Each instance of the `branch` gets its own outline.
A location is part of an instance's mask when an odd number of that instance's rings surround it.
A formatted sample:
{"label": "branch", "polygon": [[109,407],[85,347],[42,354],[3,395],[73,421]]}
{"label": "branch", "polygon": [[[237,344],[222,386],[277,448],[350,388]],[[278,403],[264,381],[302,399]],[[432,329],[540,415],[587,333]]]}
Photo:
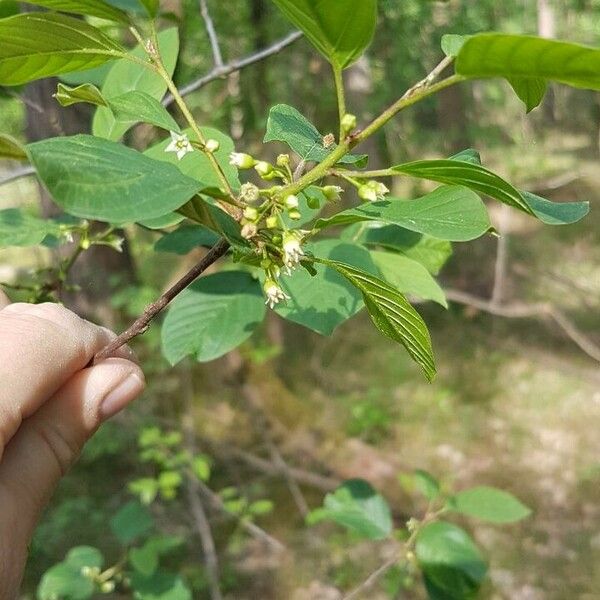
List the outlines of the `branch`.
{"label": "branch", "polygon": [[35,174],[35,169],[31,166],[29,166],[10,172],[2,178],[0,178],[0,186],[22,178],[30,176]]}
{"label": "branch", "polygon": [[[284,49],[302,37],[302,33],[298,31],[294,31],[270,46],[266,48],[241,59],[234,60],[221,66],[216,67],[207,74],[183,87],[179,91],[182,97],[202,88],[213,81],[217,80],[281,52]],[[167,95],[163,101],[163,106],[170,106],[175,100],[172,95]]]}
{"label": "branch", "polygon": [[111,343],[99,352],[93,359],[95,363],[110,357],[118,349],[134,338],[146,332],[150,324],[158,314],[167,307],[169,303],[206,270],[210,266],[227,253],[230,246],[226,239],[220,239],[200,261],[169,289],[165,292],[153,303],[146,307],[142,315],[126,330],[122,333]]}
{"label": "branch", "polygon": [[389,559],[383,564],[370,574],[368,578],[351,592],[342,599],[344,600],[354,600],[360,597],[363,593],[368,591],[376,583],[394,566],[399,562],[398,556],[394,556]]}
{"label": "branch", "polygon": [[473,307],[490,314],[506,318],[551,318],[573,342],[585,353],[591,358],[600,362],[600,347],[591,340],[561,311],[552,305],[547,303],[525,304],[513,304],[507,305],[497,304],[487,300],[479,298],[458,290],[446,289],[445,293],[448,299],[453,302]]}
{"label": "branch", "polygon": [[223,60],[219,43],[218,36],[217,36],[213,21],[208,10],[207,0],[200,0],[200,9],[210,43],[213,55],[215,67],[223,67]]}

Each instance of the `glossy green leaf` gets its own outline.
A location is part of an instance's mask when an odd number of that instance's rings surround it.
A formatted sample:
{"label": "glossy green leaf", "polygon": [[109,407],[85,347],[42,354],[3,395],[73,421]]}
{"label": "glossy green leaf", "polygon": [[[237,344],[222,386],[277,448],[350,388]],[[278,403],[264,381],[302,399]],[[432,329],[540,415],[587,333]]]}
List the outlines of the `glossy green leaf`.
{"label": "glossy green leaf", "polygon": [[97,86],[100,89],[113,65],[110,63],[105,63],[100,66],[90,69],[68,73],[60,74],[59,79],[68,85],[75,86],[87,83]]}
{"label": "glossy green leaf", "polygon": [[550,225],[563,225],[572,224],[579,221],[589,213],[590,205],[588,201],[576,202],[553,202],[528,192],[521,192],[524,198],[535,214],[535,216],[543,222]]}
{"label": "glossy green leaf", "polygon": [[108,103],[118,123],[132,125],[138,122],[144,122],[169,131],[180,132],[180,127],[174,119],[157,99],[144,92],[138,91],[131,91],[122,95],[111,98]]}
{"label": "glossy green leaf", "polygon": [[441,521],[427,524],[418,535],[415,548],[415,553],[424,577],[426,587],[430,598],[434,600],[472,600],[476,597],[487,572],[487,566],[480,552],[468,534],[462,529],[454,525]]}
{"label": "glossy green leaf", "polygon": [[370,44],[374,34],[377,18],[377,0],[273,0],[290,21],[303,31],[312,44],[334,65],[341,69],[348,67],[359,58]]}
{"label": "glossy green leaf", "polygon": [[390,169],[398,173],[451,185],[461,185],[494,198],[508,205],[519,209],[531,215],[532,211],[523,198],[522,194],[516,188],[494,173],[479,165],[454,159],[444,159],[442,160],[422,160],[395,166]]}
{"label": "glossy green leaf", "polygon": [[382,247],[399,253],[421,264],[433,275],[437,275],[452,254],[452,246],[450,242],[411,231],[402,227],[391,225],[386,226],[377,222],[363,222],[349,226],[342,233],[342,239],[369,246]]}
{"label": "glossy green leaf", "polygon": [[129,24],[130,20],[127,14],[118,8],[102,0],[25,0],[30,4],[38,5],[51,10],[95,17],[124,24]]}
{"label": "glossy green leaf", "polygon": [[56,235],[59,231],[59,226],[55,221],[42,219],[33,216],[19,209],[12,208],[8,209],[0,210],[0,247],[19,246],[33,246],[41,243],[47,235]]}
{"label": "glossy green leaf", "polygon": [[158,217],[179,208],[203,187],[199,182],[184,175],[172,165],[151,158],[118,143],[87,135],[78,135],[70,137],[53,138],[31,144],[27,147],[38,175],[57,203],[67,212],[76,216],[118,223],[133,222],[146,218]]}
{"label": "glossy green leaf", "polygon": [[325,520],[331,520],[348,529],[362,538],[372,540],[380,540],[388,538],[392,532],[393,526],[390,508],[385,498],[375,491],[369,483],[363,480],[357,479],[347,481],[333,492],[325,496],[323,507],[312,512],[307,519],[312,524]]}
{"label": "glossy green leaf", "polygon": [[447,308],[447,303],[444,292],[436,281],[424,266],[417,262],[400,254],[380,251],[371,251],[371,257],[385,280],[401,293],[421,298],[425,300],[432,300]]}
{"label": "glossy green leaf", "polygon": [[35,12],[17,15],[0,20],[0,85],[12,86],[55,75],[94,67],[123,56],[125,51],[119,44],[108,37],[98,29],[81,20],[59,14]]}
{"label": "glossy green leaf", "polygon": [[6,158],[14,160],[28,160],[28,156],[23,145],[18,140],[7,134],[0,134],[0,158]]}
{"label": "glossy green leaf", "polygon": [[451,57],[456,57],[460,51],[462,47],[469,37],[469,36],[458,35],[454,34],[447,34],[442,37],[441,46],[442,50],[446,56]]}
{"label": "glossy green leaf", "polygon": [[193,356],[200,362],[206,362],[220,357],[232,350],[249,338],[265,317],[265,306],[264,299],[259,283],[247,273],[239,271],[228,271],[201,278],[184,291],[172,304],[162,327],[162,342],[163,354],[173,366],[187,356]]}
{"label": "glossy green leaf", "polygon": [[[162,99],[167,89],[167,85],[162,77],[155,72],[139,64],[123,59],[114,64],[106,77],[101,89],[103,96],[108,100],[132,91],[139,91],[147,94],[158,100]],[[110,109],[105,107],[99,107],[94,116],[92,124],[92,131],[94,135],[114,140],[120,139],[131,126],[131,123],[118,123]],[[179,50],[179,37],[177,28],[172,28],[160,32],[158,38],[161,55],[167,72],[172,75],[176,66]],[[143,61],[148,60],[144,48],[139,45],[129,54]]]}
{"label": "glossy green leaf", "polygon": [[532,511],[511,494],[502,490],[486,486],[479,486],[455,494],[447,503],[447,508],[454,511],[492,523],[512,523],[525,519]]}
{"label": "glossy green leaf", "polygon": [[600,90],[600,49],[567,42],[531,36],[492,33],[474,35],[464,44],[457,57],[456,72],[468,78],[479,78],[502,77],[510,80],[519,79],[542,79],[548,81],[554,81],[575,87],[596,90]]}
{"label": "glossy green leaf", "polygon": [[383,201],[367,204],[341,212],[331,218],[318,220],[314,226],[319,229],[331,226],[371,221],[400,226],[414,232],[426,234],[439,239],[453,241],[468,241],[478,238],[488,231],[491,226],[485,206],[477,194],[465,187],[457,186],[444,186],[421,198],[405,201],[390,197]]}
{"label": "glossy green leaf", "polygon": [[110,520],[109,524],[112,532],[123,545],[128,545],[136,539],[148,533],[154,526],[154,522],[151,515],[147,509],[137,501],[130,501],[120,509]]}
{"label": "glossy green leaf", "polygon": [[139,220],[137,224],[149,229],[158,230],[168,228],[176,225],[183,221],[185,217],[175,212],[172,212],[155,218]]}
{"label": "glossy green leaf", "polygon": [[[171,138],[169,137],[145,151],[145,155],[158,160],[169,162],[177,166],[181,172],[201,182],[204,187],[220,188],[222,185],[209,160],[203,152],[194,152],[186,155],[182,160],[178,160],[174,153],[166,153],[165,149],[171,142]],[[233,189],[238,191],[240,184],[237,168],[229,164],[229,156],[235,149],[233,141],[230,137],[216,129],[205,127],[200,129],[205,139],[216,139],[220,145],[219,149],[213,154]],[[182,132],[187,135],[191,141],[198,141],[196,136],[191,129],[186,129]]]}
{"label": "glossy green leaf", "polygon": [[[281,278],[281,284],[290,299],[276,306],[275,311],[284,318],[304,326],[323,335],[331,335],[338,326],[359,312],[364,306],[360,292],[342,276],[333,269],[324,264],[315,264],[316,275],[312,276],[303,268],[296,269],[291,276]],[[330,259],[350,264],[373,273],[378,273],[368,252],[360,246],[327,239],[308,245],[307,250],[316,256],[325,259]]]}
{"label": "glossy green leaf", "polygon": [[548,84],[546,80],[538,78],[530,78],[515,77],[507,79],[517,95],[525,104],[527,114],[541,104],[546,94],[548,88]]}
{"label": "glossy green leaf", "polygon": [[87,103],[99,106],[107,106],[106,101],[97,87],[88,83],[73,87],[68,86],[60,82],[57,87],[57,92],[52,96],[58,101],[61,106],[65,107],[80,103]]}
{"label": "glossy green leaf", "polygon": [[[336,145],[326,148],[323,144],[323,137],[312,123],[307,120],[299,111],[289,105],[279,104],[271,108],[268,119],[266,132],[263,142],[269,142],[278,141],[286,143],[302,160],[320,162],[326,158],[334,149]],[[342,164],[353,164],[359,167],[367,165],[368,156],[347,154],[338,162]]]}
{"label": "glossy green leaf", "polygon": [[318,261],[331,267],[337,271],[352,283],[362,293],[365,304],[373,322],[379,331],[389,338],[403,345],[413,360],[419,364],[428,380],[432,380],[436,373],[434,357],[429,332],[425,323],[419,314],[410,304],[405,297],[387,283],[372,275],[349,265],[327,259],[317,259]]}
{"label": "glossy green leaf", "polygon": [[481,157],[480,153],[476,150],[471,148],[470,149],[466,149],[450,157],[451,160],[458,160],[469,163],[478,165],[482,165]]}
{"label": "glossy green leaf", "polygon": [[192,595],[189,589],[183,580],[178,576],[173,574],[157,571],[148,577],[139,573],[133,573],[130,578],[131,586],[134,591],[134,597],[143,600],[192,600]]}
{"label": "glossy green leaf", "polygon": [[185,255],[199,247],[211,247],[219,240],[220,236],[206,227],[199,225],[183,225],[176,230],[165,235],[155,243],[154,249],[159,252],[173,253],[179,255]]}

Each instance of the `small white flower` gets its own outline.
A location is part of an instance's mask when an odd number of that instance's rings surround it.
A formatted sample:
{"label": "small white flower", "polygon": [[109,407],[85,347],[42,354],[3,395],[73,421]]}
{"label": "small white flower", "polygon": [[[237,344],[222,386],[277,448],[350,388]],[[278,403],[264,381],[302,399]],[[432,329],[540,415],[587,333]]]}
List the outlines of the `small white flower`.
{"label": "small white flower", "polygon": [[253,203],[257,201],[260,197],[260,191],[258,187],[252,183],[244,183],[241,187],[240,192],[239,199],[246,203]]}
{"label": "small white flower", "polygon": [[263,287],[266,297],[265,304],[269,305],[272,310],[280,301],[284,301],[290,299],[290,296],[284,293],[282,288],[274,281],[271,279],[266,279]]}
{"label": "small white flower", "polygon": [[360,186],[358,193],[359,197],[364,200],[372,202],[383,199],[385,195],[389,193],[389,189],[383,183],[373,180]]}
{"label": "small white flower", "polygon": [[284,202],[286,207],[289,209],[297,209],[299,205],[299,200],[297,196],[295,195],[290,195],[286,197]]}
{"label": "small white flower", "polygon": [[259,175],[264,178],[269,176],[273,173],[274,169],[273,165],[265,161],[260,161],[256,163],[254,168]]}
{"label": "small white flower", "polygon": [[304,255],[301,245],[301,238],[292,232],[286,232],[283,237],[282,244],[284,254],[283,259],[284,264],[287,268],[288,272],[296,267],[301,259]]}
{"label": "small white flower", "polygon": [[252,223],[246,223],[241,230],[241,235],[244,239],[249,240],[255,237],[258,231],[256,224]]}
{"label": "small white flower", "polygon": [[182,159],[186,154],[193,152],[193,147],[190,142],[188,136],[185,134],[179,134],[175,132],[170,131],[172,142],[166,147],[165,152],[173,152],[177,154],[178,161]]}
{"label": "small white flower", "polygon": [[343,188],[333,185],[322,187],[322,191],[326,197],[328,201],[335,201],[340,200],[342,191],[343,193]]}
{"label": "small white flower", "polygon": [[253,167],[256,163],[255,159],[249,154],[243,153],[231,152],[230,157],[229,163],[234,166],[240,169],[249,169]]}
{"label": "small white flower", "polygon": [[213,153],[219,150],[220,146],[220,144],[218,140],[214,139],[208,139],[205,144],[205,148],[207,152]]}

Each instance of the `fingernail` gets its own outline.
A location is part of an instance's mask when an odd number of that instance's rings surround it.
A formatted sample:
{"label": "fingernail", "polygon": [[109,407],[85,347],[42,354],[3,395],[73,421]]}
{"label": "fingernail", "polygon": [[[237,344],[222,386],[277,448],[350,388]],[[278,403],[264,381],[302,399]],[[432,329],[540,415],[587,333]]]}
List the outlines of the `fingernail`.
{"label": "fingernail", "polygon": [[141,394],[145,387],[145,384],[138,374],[132,373],[125,379],[113,390],[106,396],[102,402],[100,409],[102,419],[108,419],[124,408],[128,403]]}

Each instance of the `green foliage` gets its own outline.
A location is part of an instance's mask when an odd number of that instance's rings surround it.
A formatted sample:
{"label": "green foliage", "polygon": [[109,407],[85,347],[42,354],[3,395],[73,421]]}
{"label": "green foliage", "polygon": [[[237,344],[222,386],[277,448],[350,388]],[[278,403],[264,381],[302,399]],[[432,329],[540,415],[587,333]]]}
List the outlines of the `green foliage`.
{"label": "green foliage", "polygon": [[60,231],[60,226],[55,221],[37,218],[19,209],[5,209],[0,211],[0,247],[15,246],[33,246],[39,244],[49,235],[58,235]]}
{"label": "green foliage", "polygon": [[118,124],[119,123],[133,125],[138,122],[148,123],[165,130],[179,132],[181,128],[157,99],[144,92],[136,91],[132,91],[113,98],[108,102]]}
{"label": "green foliage", "polygon": [[80,20],[59,14],[45,13],[29,13],[0,19],[0,85],[14,86],[45,77],[91,68],[123,56],[124,50],[121,46],[96,28]]}
{"label": "green foliage", "polygon": [[393,527],[390,508],[386,500],[381,495],[377,493],[369,483],[363,480],[356,479],[347,481],[335,491],[326,495],[322,508],[316,509],[309,515],[308,520],[311,525],[326,520],[333,521],[351,531],[361,538],[372,540],[381,540],[389,537]]}
{"label": "green foliage", "polygon": [[507,492],[498,489],[485,486],[479,486],[458,493],[450,498],[447,505],[449,509],[476,518],[495,523],[510,523],[522,520],[531,514],[531,510],[520,502],[517,498]]}
{"label": "green foliage", "polygon": [[80,103],[88,103],[99,106],[107,106],[106,101],[96,86],[88,83],[73,87],[68,86],[59,82],[54,98],[58,101],[61,106],[65,107]]}
{"label": "green foliage", "polygon": [[113,5],[102,0],[27,0],[28,3],[43,7],[51,10],[72,13],[81,15],[97,17],[103,19],[127,25],[130,21],[126,13]]}
{"label": "green foliage", "polygon": [[112,532],[123,545],[129,544],[150,531],[154,526],[154,522],[150,514],[145,507],[135,501],[131,501],[122,507],[114,516],[110,521],[110,527]]}
{"label": "green foliage", "polygon": [[314,46],[338,69],[345,69],[360,57],[372,41],[377,19],[377,0],[331,0],[324,2],[317,0],[273,0],[282,11],[298,28],[302,30]]}
{"label": "green foliage", "polygon": [[203,187],[199,182],[182,174],[177,168],[163,161],[158,161],[120,144],[94,136],[78,135],[70,137],[52,138],[31,144],[27,148],[38,175],[57,203],[71,214],[82,217],[103,220],[115,223],[133,222],[147,218],[158,217],[180,207]]}
{"label": "green foliage", "polygon": [[209,247],[215,244],[218,240],[219,236],[208,228],[201,225],[182,225],[175,230],[163,236],[155,244],[154,249],[159,252],[166,252],[181,255],[187,254],[196,248],[204,246]]}
{"label": "green foliage", "polygon": [[6,134],[0,134],[0,158],[6,158],[16,160],[28,160],[28,157],[23,145],[10,135]]}

